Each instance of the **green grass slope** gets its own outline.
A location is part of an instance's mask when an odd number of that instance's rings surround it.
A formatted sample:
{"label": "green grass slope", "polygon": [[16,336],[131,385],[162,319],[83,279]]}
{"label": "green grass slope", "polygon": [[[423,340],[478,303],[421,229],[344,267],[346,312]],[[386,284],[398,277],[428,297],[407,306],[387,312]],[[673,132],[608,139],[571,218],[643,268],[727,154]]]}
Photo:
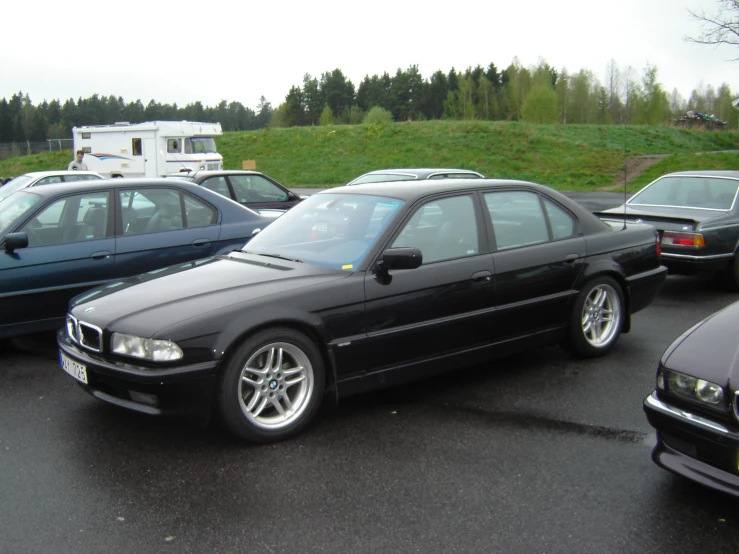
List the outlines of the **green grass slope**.
{"label": "green grass slope", "polygon": [[[513,122],[451,121],[428,121],[369,125],[279,128],[245,132],[230,132],[217,139],[218,150],[223,155],[226,168],[241,169],[243,160],[255,160],[257,169],[266,173],[287,186],[331,186],[343,184],[369,170],[393,167],[457,167],[477,170],[490,177],[530,180],[562,190],[592,190],[613,185],[627,157],[655,154],[670,155],[648,169],[630,188],[638,187],[659,175],[678,169],[739,169],[739,155],[732,153],[696,155],[700,153],[739,149],[739,132],[690,130],[665,127],[598,125],[536,125]],[[72,152],[65,152],[16,158],[0,162],[0,175],[7,176],[33,170],[66,168]]]}

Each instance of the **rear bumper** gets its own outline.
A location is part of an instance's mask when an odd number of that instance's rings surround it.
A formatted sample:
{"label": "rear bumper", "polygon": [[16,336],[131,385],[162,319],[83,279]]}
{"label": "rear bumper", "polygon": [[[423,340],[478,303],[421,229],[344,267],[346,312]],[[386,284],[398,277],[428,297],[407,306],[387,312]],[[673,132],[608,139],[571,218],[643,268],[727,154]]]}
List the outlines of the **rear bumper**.
{"label": "rear bumper", "polygon": [[731,262],[733,257],[733,253],[703,256],[662,252],[661,259],[661,263],[669,269],[670,273],[681,274],[689,274],[701,271],[721,271],[727,268]]}
{"label": "rear bumper", "polygon": [[649,306],[657,295],[662,285],[666,279],[668,271],[667,267],[661,266],[652,270],[628,277],[627,280],[629,288],[630,306],[630,313],[635,313]]}

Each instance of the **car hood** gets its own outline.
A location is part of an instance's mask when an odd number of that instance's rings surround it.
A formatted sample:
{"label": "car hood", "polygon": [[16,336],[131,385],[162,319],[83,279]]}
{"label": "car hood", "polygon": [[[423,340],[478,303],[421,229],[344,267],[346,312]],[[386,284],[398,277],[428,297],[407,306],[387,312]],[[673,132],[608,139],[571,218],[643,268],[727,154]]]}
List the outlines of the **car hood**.
{"label": "car hood", "polygon": [[78,319],[106,329],[152,338],[159,331],[200,315],[225,308],[233,308],[243,303],[345,277],[348,272],[297,262],[291,262],[273,258],[235,252],[225,256],[208,258],[155,271],[109,284],[86,292],[71,301],[71,311]]}
{"label": "car hood", "polygon": [[703,320],[678,338],[668,349],[662,359],[662,364],[669,369],[707,380],[722,386],[730,386],[733,391],[739,388],[739,301]]}

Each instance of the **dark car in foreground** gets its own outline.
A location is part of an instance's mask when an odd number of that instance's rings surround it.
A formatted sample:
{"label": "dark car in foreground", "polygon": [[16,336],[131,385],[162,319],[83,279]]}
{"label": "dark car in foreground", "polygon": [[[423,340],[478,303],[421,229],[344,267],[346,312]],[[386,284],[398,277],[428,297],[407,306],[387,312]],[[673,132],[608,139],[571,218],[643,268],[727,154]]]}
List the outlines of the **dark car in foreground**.
{"label": "dark car in foreground", "polygon": [[630,331],[631,315],[649,305],[666,277],[654,228],[637,224],[615,229],[563,195],[544,186],[525,182],[479,179],[372,184],[336,188],[313,195],[275,221],[239,251],[129,279],[88,293],[72,302],[65,329],[57,334],[62,368],[93,396],[112,404],[151,414],[193,413],[207,419],[213,408],[231,431],[249,441],[264,442],[287,438],[307,426],[325,396],[334,399],[399,383],[540,345],[559,343],[579,356],[600,356],[611,350],[621,333]]}
{"label": "dark car in foreground", "polygon": [[668,267],[671,273],[689,274],[701,271],[714,271],[731,290],[739,290],[739,257],[736,252],[739,245],[739,204],[736,199],[739,186],[739,171],[688,171],[668,174],[654,181],[633,196],[622,206],[604,211],[599,214],[610,219],[646,222],[657,228],[661,239],[663,264]]}
{"label": "dark car in foreground", "polygon": [[402,169],[387,169],[375,170],[364,174],[349,182],[346,186],[372,183],[434,179],[481,179],[485,177],[482,174],[474,171],[463,169],[435,168],[406,168]]}
{"label": "dark car in foreground", "polygon": [[204,171],[195,173],[191,176],[181,177],[233,200],[249,208],[259,212],[267,209],[270,213],[263,214],[272,217],[293,207],[305,198],[291,191],[263,173],[246,170],[222,170],[220,171]]}
{"label": "dark car in foreground", "polygon": [[263,229],[272,221],[217,194],[192,184],[171,179],[112,179],[70,184],[51,184],[17,191],[0,203],[0,339],[62,327],[70,298],[89,288],[121,278],[239,248],[248,241],[256,229]]}
{"label": "dark car in foreground", "polygon": [[654,462],[665,469],[712,488],[739,497],[739,339],[739,301],[710,316],[682,334],[667,348],[659,363],[655,390],[644,400],[644,407],[649,423],[657,430],[657,443],[652,454]]}

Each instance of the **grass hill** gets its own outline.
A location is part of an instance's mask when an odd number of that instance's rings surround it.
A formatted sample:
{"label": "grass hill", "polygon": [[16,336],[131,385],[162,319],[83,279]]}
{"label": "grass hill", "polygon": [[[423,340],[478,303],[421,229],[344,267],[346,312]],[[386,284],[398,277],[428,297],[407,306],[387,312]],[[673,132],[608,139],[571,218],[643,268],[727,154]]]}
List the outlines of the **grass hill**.
{"label": "grass hill", "polygon": [[[538,182],[562,190],[594,190],[618,185],[626,166],[630,190],[636,190],[654,178],[667,172],[685,169],[739,169],[739,153],[722,151],[739,149],[739,132],[691,130],[666,127],[599,125],[537,125],[514,122],[452,121],[429,121],[385,124],[281,128],[269,128],[256,131],[226,133],[217,139],[218,150],[223,155],[225,168],[241,169],[243,160],[255,160],[257,168],[289,187],[340,185],[369,170],[390,167],[458,167],[476,170],[490,177],[523,179]],[[7,176],[35,170],[65,168],[72,156],[71,152],[56,152],[0,161],[0,175]],[[657,156],[648,163],[633,163],[639,156]]]}

